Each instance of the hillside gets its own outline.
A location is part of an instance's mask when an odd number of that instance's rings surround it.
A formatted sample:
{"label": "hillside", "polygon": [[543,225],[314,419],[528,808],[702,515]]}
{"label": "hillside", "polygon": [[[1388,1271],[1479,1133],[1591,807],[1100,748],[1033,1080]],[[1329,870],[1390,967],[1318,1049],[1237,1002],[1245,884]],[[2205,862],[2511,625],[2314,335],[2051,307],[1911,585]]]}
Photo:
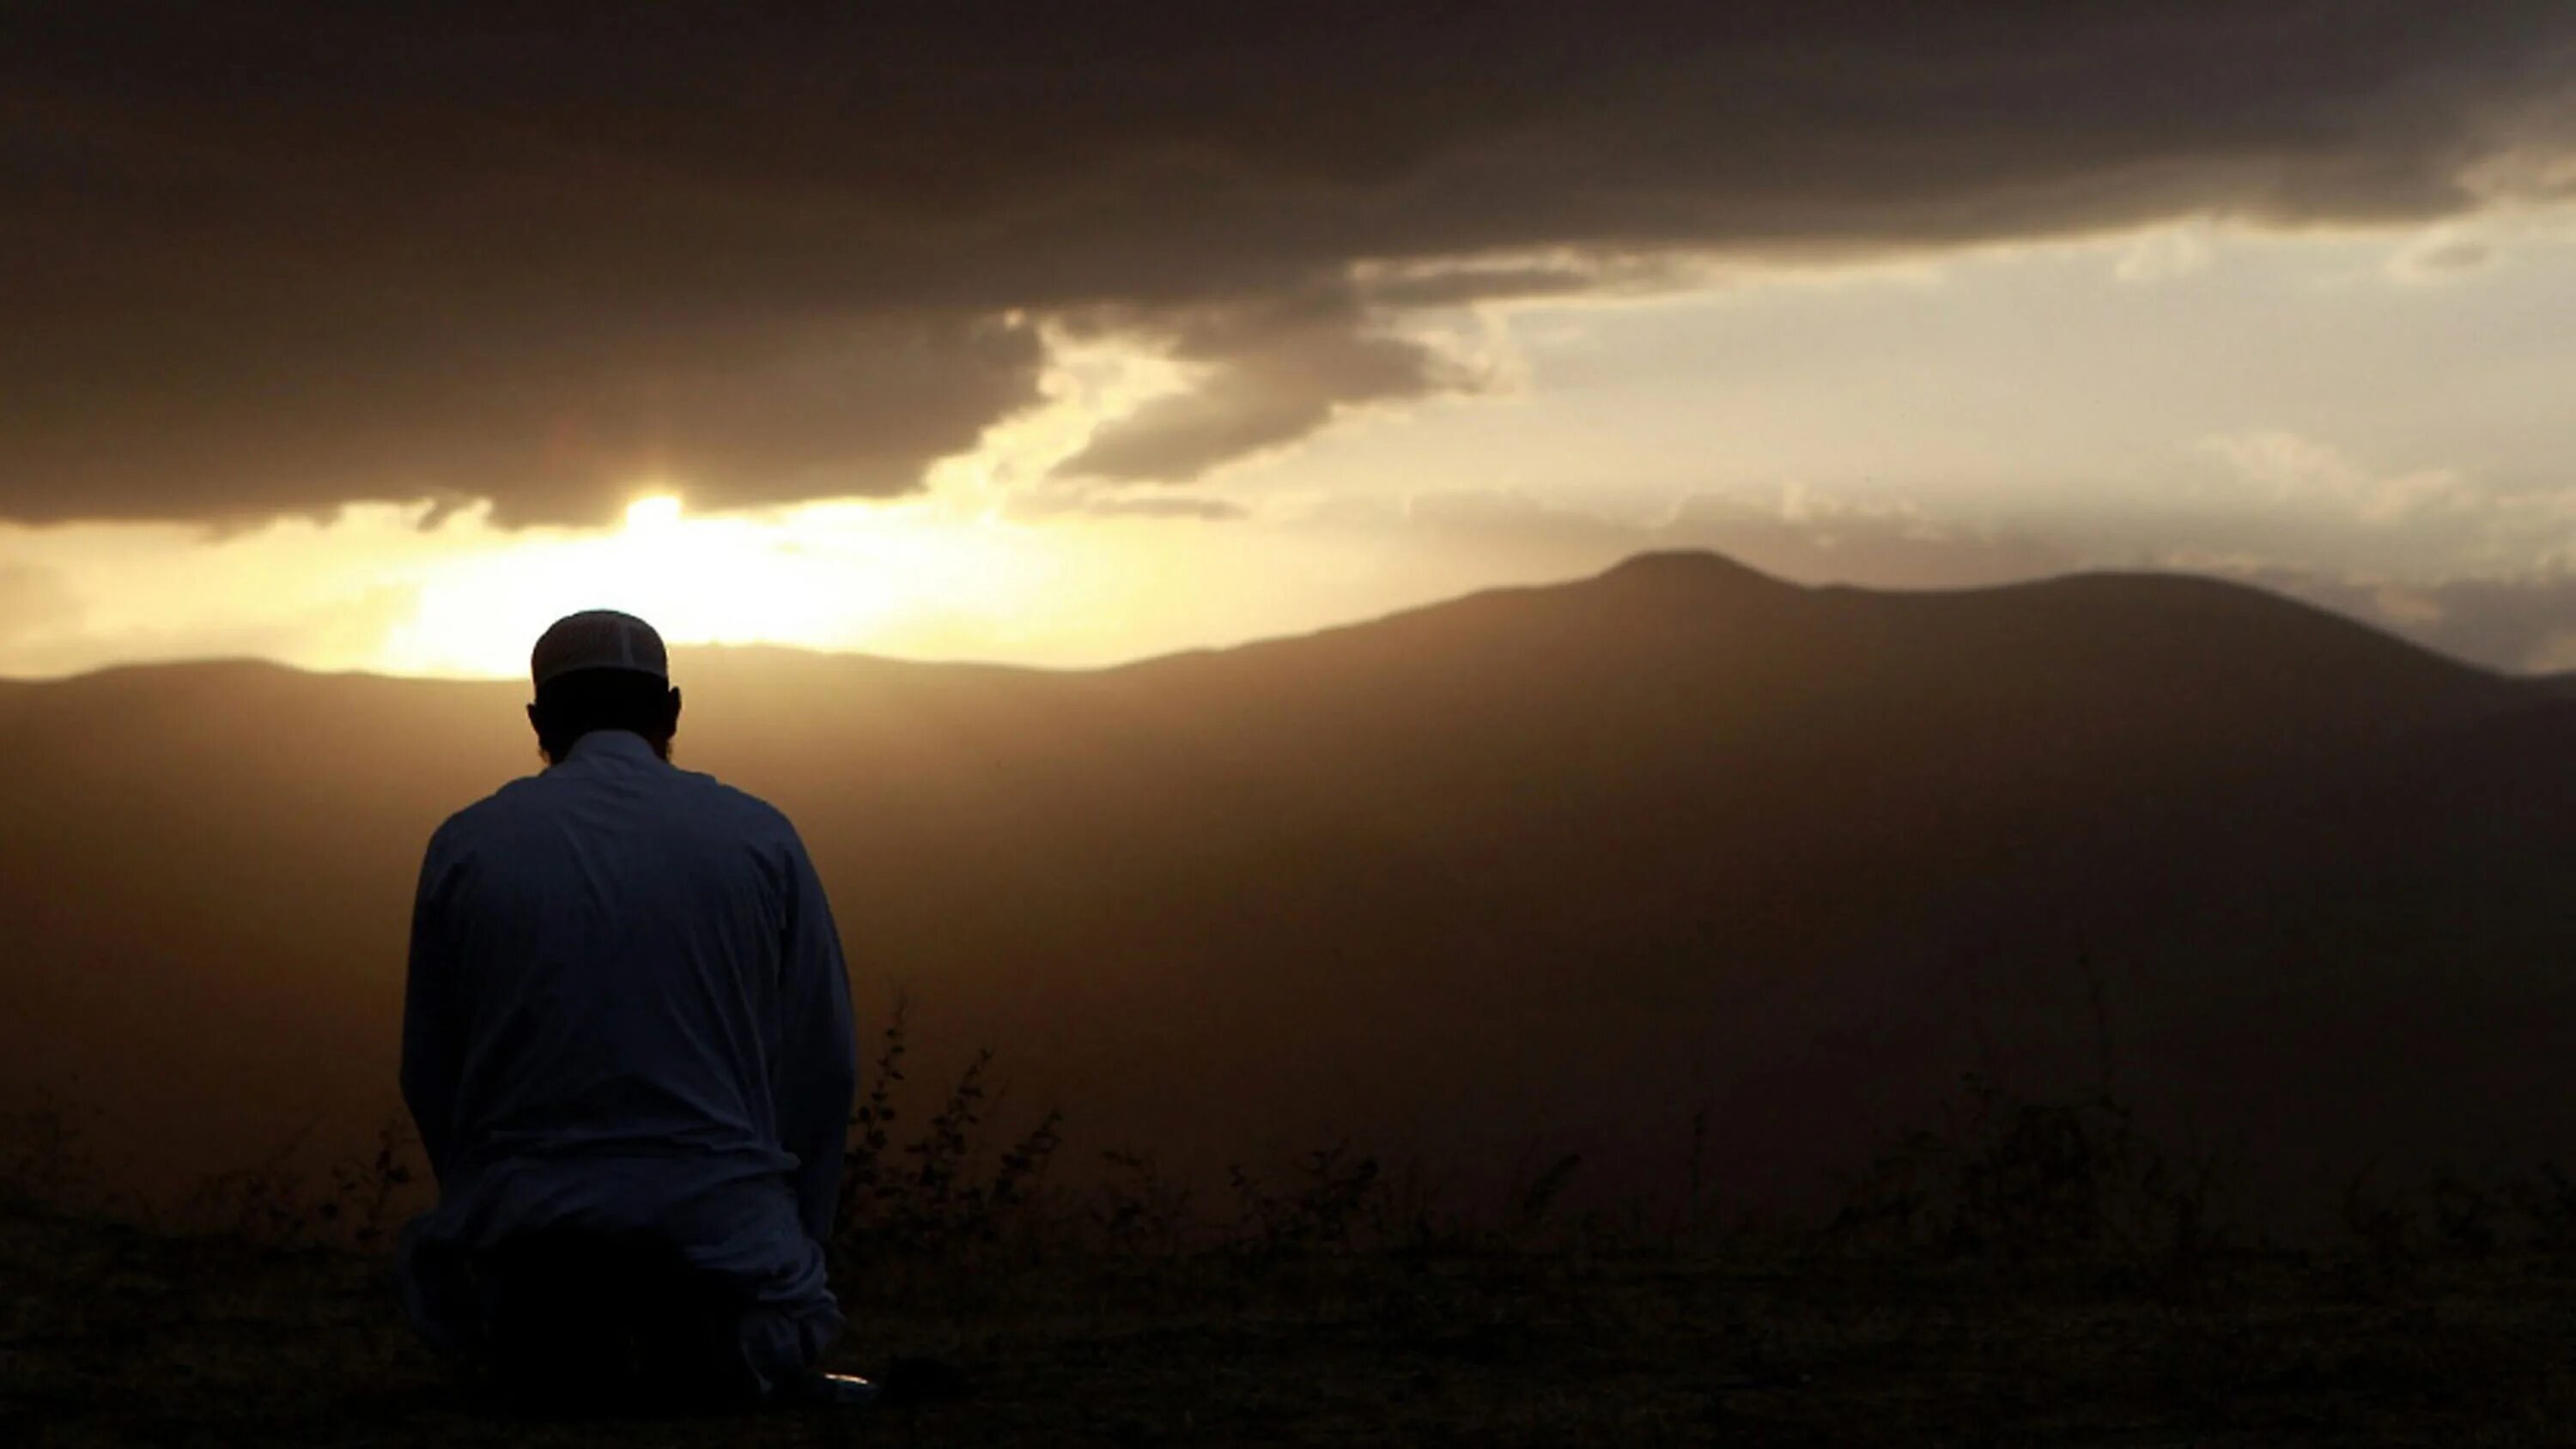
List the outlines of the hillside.
{"label": "hillside", "polygon": [[[2556,1152],[2576,1143],[2551,1072],[2575,1015],[2562,878],[2576,851],[2576,705],[2268,594],[2199,579],[2102,575],[1939,595],[1793,588],[1707,555],[1656,555],[1575,585],[1503,591],[1314,636],[1076,675],[751,651],[683,656],[681,760],[774,798],[801,823],[835,897],[870,1017],[900,988],[933,1044],[994,1046],[1022,1102],[1063,1101],[1091,1141],[1145,1145],[1186,1164],[1353,1138],[1476,1164],[1579,1148],[1599,1173],[1649,1174],[1677,1158],[1699,1109],[1735,1192],[1789,1194],[1911,1120],[1963,1069],[2116,1084],[2184,1138],[2290,1176]],[[0,860],[0,1086],[73,1082],[118,1158],[177,1174],[225,1164],[297,1133],[361,1134],[388,1106],[408,891],[420,843],[445,812],[536,764],[513,686],[409,681],[211,664],[127,670],[0,691],[0,814],[12,823]]]}

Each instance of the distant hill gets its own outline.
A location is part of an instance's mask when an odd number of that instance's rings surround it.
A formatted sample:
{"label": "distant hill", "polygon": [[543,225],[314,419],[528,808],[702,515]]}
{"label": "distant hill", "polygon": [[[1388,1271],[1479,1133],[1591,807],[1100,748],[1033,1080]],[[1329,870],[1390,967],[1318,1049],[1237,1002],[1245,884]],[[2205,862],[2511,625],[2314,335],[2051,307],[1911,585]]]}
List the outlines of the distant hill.
{"label": "distant hill", "polygon": [[[1702,1107],[1727,1191],[1787,1194],[1912,1120],[1967,1068],[2046,1085],[2109,1079],[2167,1129],[2282,1178],[2534,1156],[2576,1146],[2558,1072],[2576,1017],[2568,963],[2576,937],[2576,704],[2563,689],[2486,674],[2281,597],[2198,578],[2101,574],[1950,594],[1795,588],[1706,554],[1669,554],[1564,586],[1497,591],[1347,629],[1091,673],[1056,673],[747,650],[684,655],[681,759],[773,798],[799,821],[835,895],[869,1017],[900,987],[932,1045],[994,1045],[1022,1101],[1062,1101],[1093,1140],[1148,1145],[1185,1164],[1350,1138],[1483,1162],[1576,1148],[1609,1174],[1677,1160]],[[322,1134],[363,1131],[389,1102],[404,927],[418,848],[444,813],[536,764],[514,686],[307,675],[254,664],[138,668],[0,691],[0,922],[0,1088],[71,1080],[102,1108],[105,1141],[173,1171],[232,1162],[318,1118]]]}

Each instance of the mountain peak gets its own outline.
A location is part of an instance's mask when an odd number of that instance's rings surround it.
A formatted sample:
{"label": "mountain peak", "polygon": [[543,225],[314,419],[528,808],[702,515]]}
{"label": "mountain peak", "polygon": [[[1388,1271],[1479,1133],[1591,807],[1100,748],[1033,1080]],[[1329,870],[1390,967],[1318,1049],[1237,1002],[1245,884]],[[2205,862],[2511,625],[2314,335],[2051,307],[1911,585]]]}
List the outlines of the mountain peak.
{"label": "mountain peak", "polygon": [[1780,590],[1793,586],[1711,550],[1682,549],[1644,552],[1629,557],[1596,577],[1599,583],[1659,588]]}

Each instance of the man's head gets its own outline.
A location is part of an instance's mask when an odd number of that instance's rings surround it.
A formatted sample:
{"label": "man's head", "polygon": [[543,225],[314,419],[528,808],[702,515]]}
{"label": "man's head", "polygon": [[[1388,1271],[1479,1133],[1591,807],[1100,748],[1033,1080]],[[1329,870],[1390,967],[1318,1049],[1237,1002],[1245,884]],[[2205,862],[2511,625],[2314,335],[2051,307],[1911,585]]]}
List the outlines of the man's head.
{"label": "man's head", "polygon": [[563,761],[581,736],[599,730],[622,730],[640,735],[667,760],[680,713],[681,693],[669,685],[667,653],[659,635],[643,620],[616,611],[596,610],[567,615],[545,630],[532,653],[531,672],[537,698],[527,709],[544,757],[551,764]]}

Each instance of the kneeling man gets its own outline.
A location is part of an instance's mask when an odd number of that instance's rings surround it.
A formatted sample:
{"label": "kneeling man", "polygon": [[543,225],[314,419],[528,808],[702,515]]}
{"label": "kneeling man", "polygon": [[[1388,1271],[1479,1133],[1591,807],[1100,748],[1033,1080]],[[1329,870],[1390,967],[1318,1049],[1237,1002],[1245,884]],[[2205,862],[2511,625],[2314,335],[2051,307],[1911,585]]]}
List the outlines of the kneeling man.
{"label": "kneeling man", "polygon": [[815,872],[791,823],[764,802],[668,762],[680,708],[661,638],[639,618],[599,610],[561,619],[535,645],[530,715],[547,768],[454,815],[431,838],[417,891],[404,1022],[402,1088],[439,1183],[439,1203],[405,1232],[400,1277],[407,1310],[433,1345],[486,1366],[522,1396],[549,1402],[865,1400],[868,1386],[813,1369],[845,1322],[827,1283],[822,1243],[831,1224],[856,1067],[849,990],[835,927]]}

